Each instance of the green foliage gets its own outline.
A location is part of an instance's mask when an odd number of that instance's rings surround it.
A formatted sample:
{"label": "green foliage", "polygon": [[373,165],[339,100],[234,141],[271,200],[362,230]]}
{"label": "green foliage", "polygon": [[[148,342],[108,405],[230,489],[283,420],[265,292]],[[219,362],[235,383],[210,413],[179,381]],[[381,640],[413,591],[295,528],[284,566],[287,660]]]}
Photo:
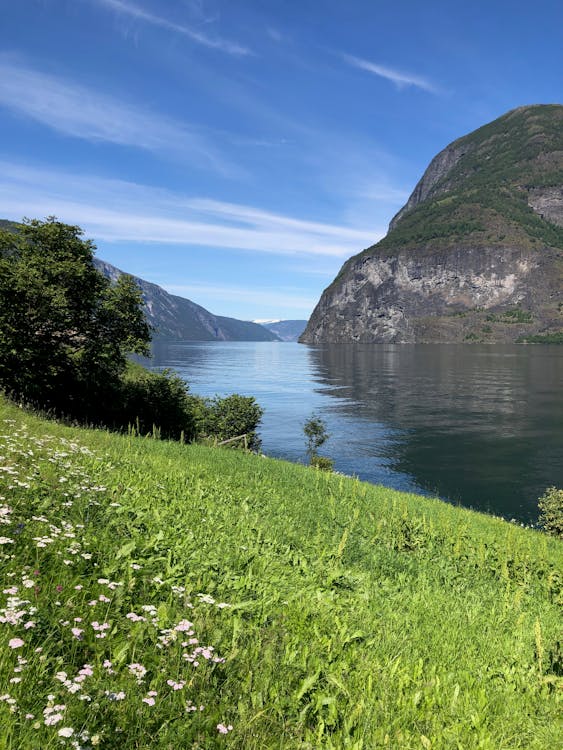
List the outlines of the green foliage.
{"label": "green foliage", "polygon": [[[99,747],[114,750],[197,748],[316,750],[394,748],[541,750],[563,746],[559,693],[562,685],[560,642],[563,550],[560,539],[441,502],[254,455],[67,427],[46,422],[0,401],[0,451],[10,472],[0,472],[0,493],[11,504],[0,533],[13,541],[0,545],[0,591],[18,587],[17,597],[35,608],[33,629],[5,622],[0,629],[0,739],[2,750],[62,747],[59,727],[76,729],[67,746],[83,731],[100,735]],[[169,631],[187,617],[201,646],[212,645],[224,664],[201,659],[198,667],[182,658],[184,634]],[[49,694],[66,706],[62,722],[50,727],[43,722]],[[71,682],[86,663],[93,669],[74,694],[56,676],[64,670]],[[128,670],[136,662],[148,669],[140,684]],[[105,638],[96,638],[93,622],[109,624]],[[9,649],[9,640],[19,636],[25,643],[21,648]],[[217,732],[217,724],[234,727],[225,737]],[[155,706],[144,703],[149,691],[156,691]],[[205,710],[185,711],[188,699]],[[13,594],[0,594],[0,610]],[[129,613],[145,616],[145,621],[131,621]],[[74,625],[83,630],[81,639],[72,635]],[[187,683],[176,691],[167,681]],[[13,713],[5,694],[17,701]],[[27,661],[17,673],[18,655]],[[141,607],[153,605],[154,617]]]}
{"label": "green foliage", "polygon": [[334,461],[327,457],[322,456],[315,454],[311,455],[310,465],[313,467],[323,471],[333,471],[334,465]]}
{"label": "green foliage", "polygon": [[563,489],[558,489],[555,487],[550,487],[538,501],[538,505],[540,512],[539,522],[541,527],[549,534],[563,539]]}
{"label": "green foliage", "polygon": [[[261,443],[257,431],[263,414],[263,410],[253,397],[248,397],[237,394],[233,394],[223,398],[217,396],[211,399],[206,399],[194,396],[190,396],[190,403],[196,426],[196,432],[200,438],[208,438],[216,442],[226,441],[246,434],[246,444],[251,451],[259,451]],[[230,443],[231,447],[240,448],[244,446],[243,440]]]}
{"label": "green foliage", "polygon": [[558,331],[552,333],[544,334],[540,334],[530,335],[523,337],[518,340],[518,343],[527,343],[550,344],[563,344],[563,331]]}
{"label": "green foliage", "polygon": [[450,147],[461,154],[457,162],[432,188],[426,199],[404,214],[385,238],[361,254],[368,254],[400,247],[417,246],[418,251],[450,246],[453,242],[477,247],[481,245],[505,247],[513,244],[533,248],[541,244],[563,249],[563,228],[538,215],[528,203],[528,191],[533,188],[551,187],[563,184],[563,147],[561,134],[563,130],[563,107],[556,105],[543,105],[515,110],[454,142]]}
{"label": "green foliage", "polygon": [[304,423],[303,430],[306,440],[306,451],[311,463],[314,457],[316,457],[318,449],[328,440],[329,436],[324,422],[319,416],[313,415]]}
{"label": "green foliage", "polygon": [[161,437],[189,442],[194,439],[196,431],[195,418],[192,407],[193,402],[188,393],[188,386],[179,376],[167,370],[163,372],[150,371],[138,365],[130,364],[122,381],[120,399],[116,402],[113,417],[114,426],[134,425],[137,431],[142,435],[154,433],[156,429]]}
{"label": "green foliage", "polygon": [[94,268],[93,257],[94,246],[91,241],[81,239],[82,229],[64,224],[51,217],[44,221],[32,220],[20,225],[17,232],[0,231],[0,387],[16,397],[79,419],[98,421],[104,404],[112,401],[119,387],[119,379],[125,369],[127,352],[146,354],[150,333],[143,314],[141,292],[130,277],[123,277],[113,286]]}
{"label": "green foliage", "polygon": [[524,310],[521,308],[515,308],[506,310],[499,313],[488,313],[485,320],[492,322],[512,324],[528,324],[533,322],[533,314],[528,310]]}

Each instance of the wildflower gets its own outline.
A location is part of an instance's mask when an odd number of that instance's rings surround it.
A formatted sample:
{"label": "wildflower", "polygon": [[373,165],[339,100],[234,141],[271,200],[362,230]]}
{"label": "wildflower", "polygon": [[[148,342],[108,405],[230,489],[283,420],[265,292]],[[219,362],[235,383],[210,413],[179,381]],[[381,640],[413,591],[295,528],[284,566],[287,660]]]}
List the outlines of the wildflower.
{"label": "wildflower", "polygon": [[174,630],[178,632],[182,632],[191,630],[193,627],[193,623],[192,623],[187,620],[181,620],[174,628]]}
{"label": "wildflower", "polygon": [[71,631],[74,637],[78,639],[81,639],[82,634],[84,631],[83,629],[76,627],[72,627]]}
{"label": "wildflower", "polygon": [[74,729],[69,727],[64,727],[60,729],[59,728],[58,734],[59,736],[67,738],[72,736],[74,732]]}
{"label": "wildflower", "polygon": [[43,723],[47,726],[53,726],[59,722],[63,719],[63,715],[60,713],[51,713],[53,714],[46,715]]}
{"label": "wildflower", "polygon": [[186,683],[183,681],[177,682],[173,680],[169,679],[167,683],[174,691],[183,689]]}
{"label": "wildflower", "polygon": [[125,617],[133,622],[146,622],[146,618],[145,617],[141,615],[137,615],[137,614],[133,612],[129,612]]}
{"label": "wildflower", "polygon": [[229,725],[225,726],[225,725],[221,723],[217,725],[217,729],[220,734],[227,734],[228,732],[233,730],[233,726]]}
{"label": "wildflower", "polygon": [[136,677],[138,682],[142,681],[147,672],[146,668],[142,665],[138,663],[131,663],[128,668],[131,674]]}
{"label": "wildflower", "polygon": [[142,703],[143,702],[150,706],[154,706],[155,704],[155,700],[154,698],[149,696],[142,699]]}
{"label": "wildflower", "polygon": [[18,638],[11,638],[8,644],[11,649],[14,649],[22,647],[24,645],[24,641],[22,639]]}

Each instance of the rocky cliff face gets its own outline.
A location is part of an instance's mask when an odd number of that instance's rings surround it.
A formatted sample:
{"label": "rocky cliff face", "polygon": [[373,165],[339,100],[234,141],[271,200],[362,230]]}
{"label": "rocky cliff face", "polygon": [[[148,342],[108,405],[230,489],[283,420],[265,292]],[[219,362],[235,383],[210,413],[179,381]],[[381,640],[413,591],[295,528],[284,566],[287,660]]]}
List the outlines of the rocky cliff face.
{"label": "rocky cliff face", "polygon": [[475,342],[516,341],[538,336],[563,337],[563,219],[563,105],[539,105],[517,109],[448,146],[434,158],[403,209],[392,219],[388,235],[379,243],[347,261],[330,287],[324,292],[300,340],[305,343],[328,342]]}

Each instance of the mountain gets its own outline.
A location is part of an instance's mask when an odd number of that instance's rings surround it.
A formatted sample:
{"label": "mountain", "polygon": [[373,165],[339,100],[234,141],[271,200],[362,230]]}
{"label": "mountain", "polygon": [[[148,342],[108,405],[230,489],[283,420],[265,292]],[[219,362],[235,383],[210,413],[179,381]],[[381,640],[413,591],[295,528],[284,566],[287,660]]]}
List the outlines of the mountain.
{"label": "mountain", "polygon": [[470,342],[563,341],[563,105],[533,105],[520,107],[450,144],[433,159],[407,202],[390,223],[389,232],[380,242],[346,261],[333,283],[324,291],[300,340],[304,343],[329,342]]}
{"label": "mountain", "polygon": [[307,324],[307,320],[273,320],[271,321],[255,321],[275,334],[280,340],[287,342],[296,342],[304,331]]}
{"label": "mountain", "polygon": [[[204,308],[185,298],[170,294],[158,285],[133,276],[140,287],[143,295],[147,320],[155,328],[153,338],[158,339],[197,341],[219,340],[224,341],[272,341],[279,340],[276,335],[262,326],[254,323],[221,316],[215,316]],[[94,264],[106,277],[113,281],[124,272],[104,261],[94,257]]]}
{"label": "mountain", "polygon": [[[278,341],[276,334],[254,323],[221,316],[215,316],[204,308],[185,298],[170,294],[157,285],[137,277],[133,277],[141,289],[145,306],[145,313],[148,321],[153,328],[153,339],[205,341],[215,340],[228,341]],[[94,256],[94,264],[109,280],[114,281],[125,272]],[[0,218],[0,230],[18,232],[18,223]]]}

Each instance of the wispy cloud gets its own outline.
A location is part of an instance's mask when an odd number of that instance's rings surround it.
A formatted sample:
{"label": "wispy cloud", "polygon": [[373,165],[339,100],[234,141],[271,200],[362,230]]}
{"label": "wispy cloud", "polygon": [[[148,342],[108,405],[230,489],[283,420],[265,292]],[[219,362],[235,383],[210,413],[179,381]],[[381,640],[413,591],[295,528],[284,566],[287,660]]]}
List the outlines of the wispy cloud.
{"label": "wispy cloud", "polygon": [[221,303],[228,302],[243,302],[263,309],[267,307],[282,308],[301,311],[313,309],[318,300],[312,296],[305,296],[292,288],[278,286],[258,289],[233,286],[198,284],[177,285],[166,284],[166,290],[173,294],[194,299],[216,300]]}
{"label": "wispy cloud", "polygon": [[213,37],[187,25],[178,23],[124,0],[92,0],[98,5],[104,6],[133,19],[180,34],[203,46],[237,56],[242,56],[252,54],[250,49],[238,43],[223,39],[219,37]]}
{"label": "wispy cloud", "polygon": [[182,158],[200,167],[211,168],[221,173],[228,173],[236,171],[213,147],[204,136],[175,120],[144,109],[123,103],[117,99],[62,78],[47,74],[0,57],[0,105],[43,124],[62,134],[91,141],[100,141],[134,147]]}
{"label": "wispy cloud", "polygon": [[348,64],[365,71],[388,80],[395,84],[400,89],[411,86],[416,87],[434,94],[439,93],[438,87],[427,79],[418,75],[399,71],[364,59],[349,55],[343,53],[342,57]]}
{"label": "wispy cloud", "polygon": [[321,256],[334,259],[347,257],[374,243],[384,233],[306,220],[269,212],[255,207],[186,196],[166,190],[122,181],[56,172],[49,169],[34,169],[7,162],[0,162],[0,201],[4,215],[16,219],[25,215],[36,217],[56,215],[62,220],[80,225],[96,241],[122,241],[167,244],[197,248],[212,248],[304,257]]}

